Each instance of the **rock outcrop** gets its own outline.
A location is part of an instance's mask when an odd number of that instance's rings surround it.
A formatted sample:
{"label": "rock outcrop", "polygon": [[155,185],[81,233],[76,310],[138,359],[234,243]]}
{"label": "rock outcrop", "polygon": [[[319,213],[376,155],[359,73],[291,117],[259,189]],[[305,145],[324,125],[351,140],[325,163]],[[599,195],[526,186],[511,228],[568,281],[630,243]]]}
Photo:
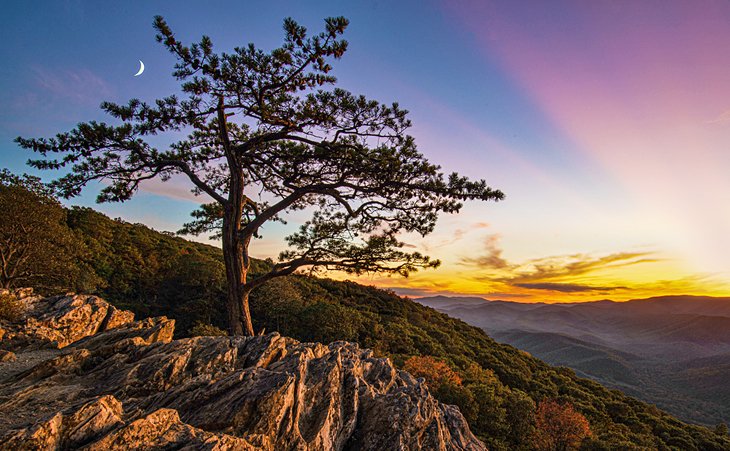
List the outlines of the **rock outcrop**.
{"label": "rock outcrop", "polygon": [[338,342],[327,345],[300,342],[274,333],[255,337],[200,337],[172,340],[174,321],[163,317],[134,321],[133,316],[93,296],[71,295],[53,298],[24,297],[27,312],[21,324],[2,324],[5,335],[0,340],[0,349],[15,352],[17,361],[0,362],[0,441],[10,449],[163,449],[256,450],[482,450],[486,447],[474,437],[457,408],[439,403],[430,395],[425,384],[353,343]]}
{"label": "rock outcrop", "polygon": [[15,296],[25,313],[22,323],[14,325],[5,323],[0,337],[2,350],[12,345],[15,349],[50,348],[60,349],[85,337],[133,322],[134,314],[128,311],[120,310],[98,297],[85,295],[71,295],[46,298],[33,295],[32,290],[26,288],[13,291],[1,290],[0,295]]}

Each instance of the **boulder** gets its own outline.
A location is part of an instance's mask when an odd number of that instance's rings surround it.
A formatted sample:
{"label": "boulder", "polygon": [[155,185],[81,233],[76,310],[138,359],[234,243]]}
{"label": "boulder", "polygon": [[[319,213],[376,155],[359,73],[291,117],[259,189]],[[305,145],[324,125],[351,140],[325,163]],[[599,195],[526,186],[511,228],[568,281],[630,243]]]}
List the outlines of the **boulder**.
{"label": "boulder", "polygon": [[31,289],[20,289],[12,291],[6,290],[2,294],[13,296],[18,300],[24,312],[23,320],[18,323],[3,323],[0,328],[3,332],[0,336],[0,348],[8,350],[62,348],[81,339],[107,330],[114,329],[134,321],[134,314],[128,311],[120,310],[97,296],[68,294],[63,296],[47,297],[33,296]]}

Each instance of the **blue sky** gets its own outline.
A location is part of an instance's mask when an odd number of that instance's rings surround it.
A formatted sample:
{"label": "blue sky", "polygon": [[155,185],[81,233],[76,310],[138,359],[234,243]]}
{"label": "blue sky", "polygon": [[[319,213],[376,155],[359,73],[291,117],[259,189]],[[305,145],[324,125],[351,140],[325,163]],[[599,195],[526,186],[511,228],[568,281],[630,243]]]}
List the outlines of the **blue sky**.
{"label": "blue sky", "polygon": [[[658,291],[727,294],[730,214],[724,207],[730,187],[718,169],[729,162],[723,147],[730,139],[724,113],[730,104],[720,82],[727,79],[728,58],[718,44],[730,34],[722,20],[730,15],[730,8],[716,2],[701,10],[682,2],[617,3],[613,2],[444,2],[430,1],[306,2],[283,1],[213,2],[201,9],[199,2],[19,2],[4,2],[0,22],[4,35],[0,76],[0,153],[4,167],[16,172],[30,171],[24,163],[31,156],[11,142],[17,136],[48,136],[89,120],[107,120],[97,107],[103,101],[152,100],[178,91],[170,74],[175,60],[154,40],[153,15],[162,14],[179,37],[188,42],[208,34],[219,51],[252,42],[267,50],[281,43],[283,17],[291,16],[314,32],[320,31],[323,17],[343,15],[350,19],[348,52],[334,67],[341,87],[384,102],[397,101],[410,112],[420,151],[447,170],[486,180],[507,193],[507,201],[497,204],[469,204],[459,216],[445,217],[433,235],[413,243],[445,261],[441,269],[405,280],[369,278],[368,282],[426,293],[438,292],[510,296],[539,300],[571,300],[610,295],[620,299]],[[149,184],[130,203],[94,206],[94,186],[70,203],[93,206],[108,214],[164,230],[176,230],[196,205],[183,180]],[[276,225],[253,252],[260,256],[275,256],[287,229]],[[584,286],[583,292],[517,288],[532,283],[553,287],[560,283]],[[704,195],[700,200],[675,186],[680,177]],[[134,78],[140,60],[145,61],[145,74]],[[500,267],[484,266],[496,257],[505,263]],[[590,286],[633,288],[599,291]]]}
{"label": "blue sky", "polygon": [[[398,2],[395,7],[389,2],[322,2],[302,4],[298,2],[217,2],[201,11],[195,2],[14,2],[5,5],[1,24],[7,38],[1,52],[4,61],[14,61],[1,70],[2,103],[9,106],[0,113],[0,150],[6,165],[13,171],[26,171],[27,153],[18,149],[11,141],[16,136],[44,136],[72,128],[79,121],[106,119],[97,107],[102,100],[124,101],[133,97],[149,100],[176,91],[177,85],[170,75],[174,59],[154,40],[153,15],[162,14],[180,37],[188,41],[197,39],[203,34],[211,35],[218,49],[229,50],[234,46],[253,42],[266,49],[280,44],[282,18],[290,16],[317,32],[324,17],[342,15],[352,20],[346,36],[350,43],[347,55],[336,67],[336,74],[345,88],[388,102],[396,100],[411,110],[416,128],[432,130],[446,142],[471,147],[451,154],[461,170],[468,169],[473,158],[483,158],[471,143],[461,143],[446,130],[435,130],[441,120],[431,112],[435,105],[474,117],[476,123],[488,124],[506,139],[535,140],[539,138],[510,126],[517,114],[523,124],[530,106],[514,101],[520,95],[499,72],[488,67],[473,69],[475,57],[468,44],[469,34],[440,14],[438,4],[426,2]],[[139,205],[97,207],[112,214],[147,221],[159,226],[177,224],[186,217],[185,205],[164,208],[170,201],[145,196],[145,202],[132,202]],[[146,70],[142,77],[133,78],[139,59],[145,62]],[[86,203],[93,201],[92,192],[80,199]],[[151,213],[139,214],[144,210],[159,212],[159,219]],[[153,208],[145,208],[148,202],[154,203]]]}

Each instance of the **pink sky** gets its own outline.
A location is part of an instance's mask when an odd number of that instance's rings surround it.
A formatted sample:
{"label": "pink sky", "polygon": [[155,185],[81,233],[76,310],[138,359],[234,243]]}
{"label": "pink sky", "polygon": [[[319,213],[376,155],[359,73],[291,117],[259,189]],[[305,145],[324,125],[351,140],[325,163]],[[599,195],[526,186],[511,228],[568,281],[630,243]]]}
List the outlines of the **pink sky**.
{"label": "pink sky", "polygon": [[666,221],[666,227],[657,231],[659,237],[684,255],[698,270],[717,271],[730,267],[730,120],[730,52],[724,50],[730,39],[730,9],[725,2],[682,2],[570,2],[575,7],[558,10],[552,2],[533,2],[521,8],[486,2],[449,2],[447,8],[454,18],[471,31],[484,58],[496,59],[558,130],[574,143],[574,150],[590,157],[636,198],[644,213],[637,221]]}

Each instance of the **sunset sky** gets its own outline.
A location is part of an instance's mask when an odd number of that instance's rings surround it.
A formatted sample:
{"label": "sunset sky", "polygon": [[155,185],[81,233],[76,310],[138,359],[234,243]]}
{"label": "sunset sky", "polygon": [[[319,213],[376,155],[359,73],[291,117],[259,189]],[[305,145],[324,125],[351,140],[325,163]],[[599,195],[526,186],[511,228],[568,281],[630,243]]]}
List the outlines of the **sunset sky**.
{"label": "sunset sky", "polygon": [[[397,101],[410,112],[419,151],[446,170],[485,180],[508,196],[502,203],[468,203],[459,215],[443,216],[436,231],[427,237],[404,237],[409,243],[444,262],[439,270],[416,273],[408,279],[368,276],[358,281],[390,288],[407,295],[454,294],[523,301],[620,300],[666,294],[730,295],[730,1],[647,1],[409,1],[314,2],[270,1],[216,2],[202,10],[193,2],[12,1],[3,3],[0,24],[3,30],[0,75],[0,165],[16,172],[33,172],[24,165],[30,155],[11,141],[17,136],[47,136],[89,120],[109,120],[97,109],[102,100],[122,102],[134,97],[149,101],[176,92],[178,86],[170,74],[175,60],[154,40],[153,15],[162,14],[179,37],[188,43],[207,33],[219,51],[252,42],[268,50],[281,43],[283,17],[291,16],[314,32],[321,31],[323,17],[343,15],[350,19],[349,49],[334,71],[342,88],[385,102]],[[95,205],[96,187],[69,203],[94,207],[112,216],[166,230],[177,230],[198,202],[183,179],[149,183],[130,203]],[[288,225],[270,226],[252,249],[254,256],[275,257],[282,248],[282,238],[306,217],[294,216]],[[134,78],[140,60],[145,61],[146,73]]]}

